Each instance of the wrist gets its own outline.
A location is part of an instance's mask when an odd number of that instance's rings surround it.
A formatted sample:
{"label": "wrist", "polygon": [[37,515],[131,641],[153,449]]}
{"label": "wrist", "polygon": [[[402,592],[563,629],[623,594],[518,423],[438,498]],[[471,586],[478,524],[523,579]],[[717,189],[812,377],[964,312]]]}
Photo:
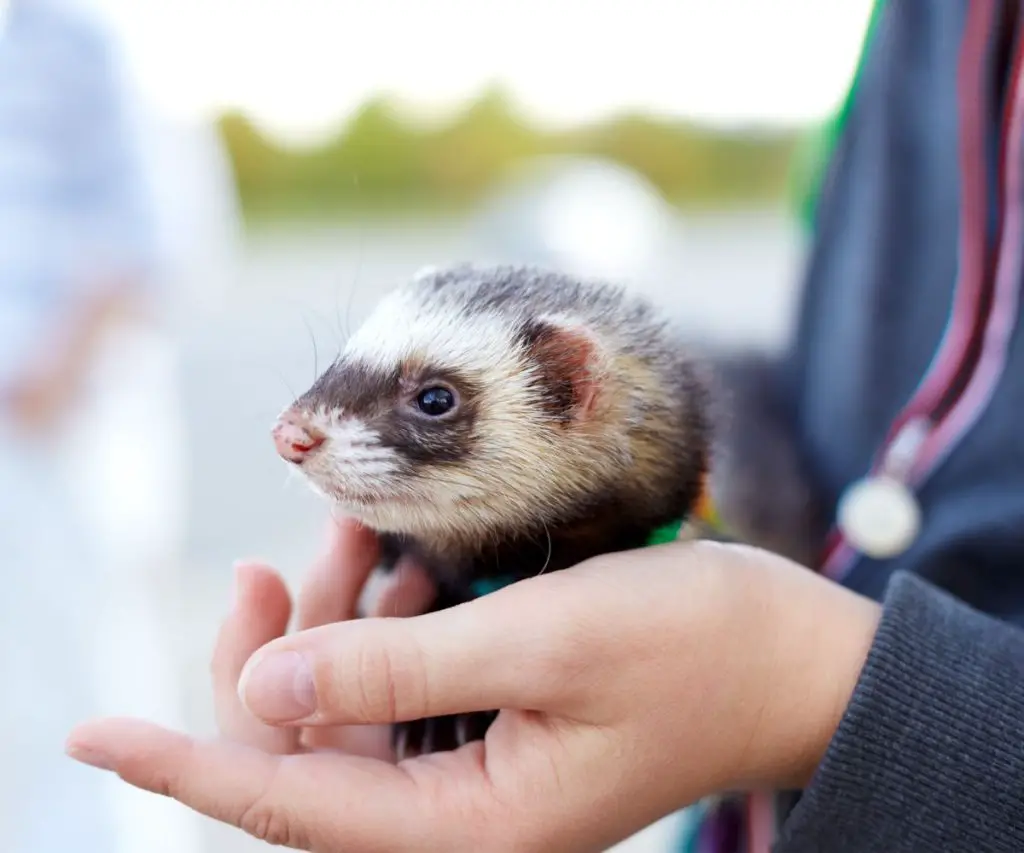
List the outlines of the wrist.
{"label": "wrist", "polygon": [[[763,656],[757,648],[752,650],[764,663],[757,714],[737,787],[748,789],[798,790],[807,786],[824,756],[847,709],[876,634],[881,614],[881,606],[789,561],[775,557],[760,562],[756,612],[745,615],[747,622],[737,628],[749,632],[752,643],[770,642],[770,652]],[[752,620],[763,620],[765,631],[751,631]]]}
{"label": "wrist", "polygon": [[788,613],[791,622],[782,639],[780,658],[787,666],[782,678],[785,688],[781,693],[782,712],[788,715],[793,724],[787,727],[787,736],[794,744],[793,759],[779,763],[773,780],[778,788],[801,789],[807,787],[824,756],[849,705],[875,637],[881,617],[881,605],[804,569],[803,582],[807,595],[791,603]]}

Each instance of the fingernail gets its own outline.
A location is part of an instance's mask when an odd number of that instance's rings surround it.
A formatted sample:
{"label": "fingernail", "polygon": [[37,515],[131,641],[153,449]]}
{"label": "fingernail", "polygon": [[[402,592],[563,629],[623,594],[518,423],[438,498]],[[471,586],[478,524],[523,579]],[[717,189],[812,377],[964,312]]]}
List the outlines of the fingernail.
{"label": "fingernail", "polygon": [[109,756],[100,751],[80,746],[69,746],[66,750],[66,754],[72,759],[104,771],[113,771],[113,766],[112,761]]}
{"label": "fingernail", "polygon": [[296,652],[270,653],[243,670],[238,689],[240,699],[250,712],[267,722],[283,723],[299,721],[308,717],[316,710],[316,697],[312,671],[304,657]]}

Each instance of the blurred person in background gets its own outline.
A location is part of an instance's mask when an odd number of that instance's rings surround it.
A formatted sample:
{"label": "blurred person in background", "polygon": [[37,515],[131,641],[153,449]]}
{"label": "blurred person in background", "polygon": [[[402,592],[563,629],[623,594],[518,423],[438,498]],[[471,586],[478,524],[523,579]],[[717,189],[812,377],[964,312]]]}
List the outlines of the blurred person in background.
{"label": "blurred person in background", "polygon": [[[194,230],[211,224],[198,210],[216,213],[221,223],[234,224],[231,207],[218,210],[226,179],[216,150],[204,136],[171,137],[145,113],[132,90],[113,38],[97,10],[66,0],[14,0],[0,7],[0,559],[7,588],[1,607],[4,737],[0,751],[0,810],[7,828],[5,848],[15,853],[62,851],[188,851],[196,848],[195,820],[156,802],[95,784],[59,756],[66,727],[81,715],[125,704],[171,722],[179,722],[180,691],[163,621],[179,564],[185,463],[173,347],[160,321],[166,318],[168,287],[195,271],[186,261],[211,264]],[[226,238],[224,227],[203,233]]]}

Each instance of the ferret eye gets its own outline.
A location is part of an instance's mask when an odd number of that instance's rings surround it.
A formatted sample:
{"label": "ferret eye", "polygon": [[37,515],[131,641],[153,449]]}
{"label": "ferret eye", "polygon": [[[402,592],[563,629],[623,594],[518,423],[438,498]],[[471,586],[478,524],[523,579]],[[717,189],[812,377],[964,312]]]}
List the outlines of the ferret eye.
{"label": "ferret eye", "polygon": [[445,387],[430,387],[421,391],[416,398],[417,406],[424,414],[434,417],[442,416],[452,410],[455,405],[455,395]]}

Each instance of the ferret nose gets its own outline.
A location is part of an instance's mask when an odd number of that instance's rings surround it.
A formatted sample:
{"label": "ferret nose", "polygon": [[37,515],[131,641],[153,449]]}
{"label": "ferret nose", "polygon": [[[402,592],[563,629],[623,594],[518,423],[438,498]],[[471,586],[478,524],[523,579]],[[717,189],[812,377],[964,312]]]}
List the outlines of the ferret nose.
{"label": "ferret nose", "polygon": [[278,454],[287,461],[300,465],[309,455],[309,454],[323,443],[326,436],[314,428],[302,414],[290,409],[280,416],[272,431],[272,435]]}

